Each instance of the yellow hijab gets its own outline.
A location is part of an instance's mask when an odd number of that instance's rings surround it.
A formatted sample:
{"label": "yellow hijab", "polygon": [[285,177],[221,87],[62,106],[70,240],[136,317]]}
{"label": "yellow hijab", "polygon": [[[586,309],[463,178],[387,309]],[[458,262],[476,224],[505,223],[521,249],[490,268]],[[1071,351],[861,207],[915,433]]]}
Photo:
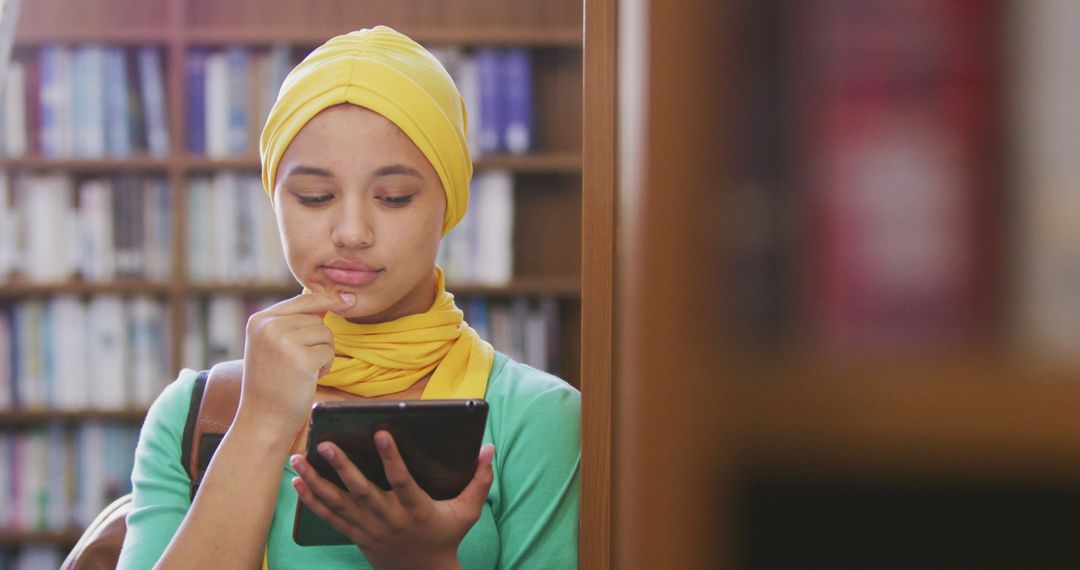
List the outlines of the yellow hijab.
{"label": "yellow hijab", "polygon": [[[460,221],[467,208],[472,164],[465,142],[467,119],[463,99],[442,64],[418,43],[384,25],[335,37],[310,53],[285,79],[259,140],[264,190],[273,198],[279,161],[294,136],[315,114],[333,105],[349,103],[375,111],[394,123],[411,139],[434,167],[447,197],[442,230],[443,236]],[[436,267],[438,291],[429,311],[385,323],[367,325],[348,322],[338,315],[327,314],[324,322],[333,333],[337,355],[331,369],[318,383],[363,396],[377,396],[402,391],[433,371],[422,397],[427,398],[483,398],[495,351],[465,323],[452,295],[445,291],[442,272]]]}

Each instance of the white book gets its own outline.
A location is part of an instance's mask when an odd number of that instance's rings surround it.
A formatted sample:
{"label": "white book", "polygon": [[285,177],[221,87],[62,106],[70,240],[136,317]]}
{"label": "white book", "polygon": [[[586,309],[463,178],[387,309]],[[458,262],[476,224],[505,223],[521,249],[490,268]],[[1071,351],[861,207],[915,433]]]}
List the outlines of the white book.
{"label": "white book", "polygon": [[243,301],[239,296],[231,295],[216,295],[209,298],[207,313],[207,355],[209,363],[213,363],[242,358],[244,349],[246,315]]}
{"label": "white book", "polygon": [[48,307],[53,323],[52,330],[54,370],[53,378],[56,389],[54,405],[61,409],[78,409],[87,407],[88,399],[87,380],[86,375],[89,361],[86,350],[87,328],[85,304],[78,298],[72,295],[59,295],[48,300]]}
{"label": "white book", "polygon": [[231,233],[235,236],[235,258],[233,266],[234,281],[249,282],[257,280],[259,275],[258,269],[259,255],[258,247],[260,239],[259,230],[259,217],[262,213],[256,201],[260,196],[254,193],[262,194],[263,202],[268,202],[260,187],[255,187],[252,183],[254,177],[245,175],[237,178],[234,190],[235,199],[234,220]]}
{"label": "white book", "polygon": [[213,205],[209,209],[210,223],[214,239],[210,242],[214,264],[212,273],[214,281],[226,283],[236,282],[239,277],[237,270],[239,241],[237,227],[240,186],[237,174],[228,171],[216,173],[211,182],[212,189],[208,203]]}
{"label": "white book", "polygon": [[80,157],[100,157],[105,155],[106,147],[106,131],[105,64],[105,50],[101,45],[87,44],[75,48],[72,57],[72,107],[73,111],[72,124],[72,155]]}
{"label": "white book", "polygon": [[8,173],[0,169],[0,280],[5,280],[9,278],[16,267],[18,262],[18,243],[19,228],[16,213],[11,203],[11,192]]}
{"label": "white book", "polygon": [[10,431],[0,431],[0,528],[8,528],[12,526],[13,503],[12,488],[13,471],[17,464],[13,462],[13,440],[16,436]]}
{"label": "white book", "polygon": [[514,199],[513,176],[507,171],[490,171],[482,173],[474,179],[471,198],[472,205],[475,215],[476,233],[472,255],[473,265],[472,277],[474,281],[488,285],[504,285],[510,282],[513,276],[513,233]]}
{"label": "white book", "polygon": [[79,273],[87,282],[109,282],[115,278],[116,266],[113,207],[113,187],[109,181],[101,179],[88,179],[83,181],[78,189],[78,229],[79,233],[78,248],[78,259]]}
{"label": "white book", "polygon": [[35,299],[16,303],[14,311],[14,335],[17,343],[16,364],[16,373],[14,379],[17,404],[24,408],[35,409],[43,408],[47,405],[44,335],[44,306],[42,301]]}
{"label": "white book", "polygon": [[216,158],[226,157],[229,153],[229,138],[228,134],[229,112],[229,70],[227,57],[225,52],[212,52],[206,59],[205,82],[205,115],[206,151],[208,156]]}
{"label": "white book", "polygon": [[171,273],[172,254],[170,249],[171,237],[171,199],[166,180],[157,176],[144,179],[143,186],[144,197],[143,204],[144,233],[143,240],[144,275],[148,280],[167,280]]}
{"label": "white book", "polygon": [[202,370],[208,368],[209,364],[206,347],[206,322],[203,302],[196,299],[188,299],[184,306],[184,335],[182,343],[182,367],[197,370]]}
{"label": "white book", "polygon": [[9,63],[4,84],[3,103],[3,146],[6,156],[13,157],[21,157],[27,152],[27,141],[26,70],[24,65],[16,60]]}
{"label": "white book", "polygon": [[43,283],[67,281],[75,272],[75,261],[76,217],[72,203],[72,192],[69,178],[61,175],[31,175],[16,179],[16,191],[20,220],[19,225],[24,233],[22,240],[24,246],[20,266],[28,281]]}
{"label": "white book", "polygon": [[87,526],[99,512],[105,508],[106,437],[104,426],[98,422],[84,422],[78,426],[75,433],[78,469],[75,516],[78,526],[83,527]]}
{"label": "white book", "polygon": [[212,257],[214,251],[212,230],[214,225],[211,218],[209,205],[211,201],[209,179],[203,176],[196,176],[189,179],[187,196],[188,214],[188,242],[187,259],[189,276],[193,281],[203,283],[211,281],[214,263]]}
{"label": "white book", "polygon": [[548,325],[545,316],[539,308],[530,309],[525,317],[524,330],[524,362],[540,370],[550,371],[548,360]]}
{"label": "white book", "polygon": [[157,395],[163,385],[167,372],[165,359],[168,349],[165,343],[165,311],[161,304],[146,296],[139,296],[130,301],[129,346],[131,357],[131,388],[132,400],[135,405],[141,407],[149,406]]}
{"label": "white book", "polygon": [[1015,102],[1013,131],[1017,157],[1018,235],[1019,287],[1018,320],[1027,345],[1037,351],[1075,363],[1080,359],[1080,277],[1080,226],[1077,222],[1077,213],[1080,209],[1080,161],[1075,156],[1080,144],[1080,72],[1080,37],[1075,33],[1080,24],[1080,10],[1074,0],[1047,0],[1012,4],[1011,23],[1016,44],[1010,47],[1010,53],[1015,54],[1016,88],[1011,101]]}
{"label": "white book", "polygon": [[87,319],[90,324],[88,336],[88,353],[91,359],[87,367],[91,407],[109,410],[123,408],[128,404],[127,381],[130,369],[127,347],[127,336],[126,318],[123,301],[116,295],[106,294],[92,297],[87,306]]}
{"label": "white book", "polygon": [[49,426],[45,436],[47,456],[46,460],[47,472],[46,494],[47,500],[45,514],[45,527],[53,531],[59,531],[65,529],[69,523],[70,501],[67,480],[67,461],[64,429],[61,425],[52,422]]}

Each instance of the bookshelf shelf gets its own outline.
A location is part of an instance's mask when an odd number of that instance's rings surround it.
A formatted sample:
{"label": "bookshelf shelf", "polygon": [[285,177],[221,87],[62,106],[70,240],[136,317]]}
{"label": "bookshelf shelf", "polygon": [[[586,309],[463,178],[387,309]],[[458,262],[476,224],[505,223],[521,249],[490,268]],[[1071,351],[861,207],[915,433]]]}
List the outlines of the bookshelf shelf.
{"label": "bookshelf shelf", "polygon": [[[428,44],[502,45],[538,47],[581,48],[583,36],[581,28],[519,28],[509,27],[468,29],[459,27],[441,28],[415,28],[400,26],[399,30],[421,43]],[[302,27],[216,30],[212,29],[187,30],[183,40],[192,46],[217,46],[238,44],[265,45],[284,43],[299,45],[316,45],[329,38],[363,26],[363,23],[353,25],[323,29],[314,29]]]}
{"label": "bookshelf shelf", "polygon": [[94,409],[74,410],[62,410],[40,409],[30,410],[10,409],[0,409],[0,426],[9,427],[14,426],[35,425],[52,422],[71,423],[77,423],[87,421],[105,421],[130,423],[142,421],[148,411],[143,409],[99,410]]}
{"label": "bookshelf shelf", "polygon": [[131,281],[119,281],[107,283],[92,283],[78,282],[47,284],[20,282],[0,283],[0,299],[13,299],[29,297],[40,297],[67,294],[82,295],[114,293],[119,294],[140,294],[163,295],[175,291],[177,286],[173,283],[153,282],[135,280]]}
{"label": "bookshelf shelf", "polygon": [[149,157],[111,158],[61,158],[24,157],[20,158],[0,158],[0,169],[11,170],[34,170],[63,171],[77,173],[162,172],[167,171],[172,163],[169,159]]}
{"label": "bookshelf shelf", "polygon": [[166,45],[171,39],[169,30],[165,28],[155,29],[150,29],[141,26],[136,29],[67,29],[63,30],[41,29],[24,29],[20,28],[14,41],[14,48],[33,48],[48,44],[105,43],[129,46],[154,45]]}
{"label": "bookshelf shelf", "polygon": [[1076,481],[1080,472],[1074,459],[1080,451],[1080,425],[1075,420],[1075,411],[1080,405],[1080,370],[1035,366],[1034,359],[1000,360],[971,355],[950,361],[913,364],[886,371],[880,366],[865,366],[866,375],[850,370],[844,375],[807,365],[799,375],[770,374],[769,382],[745,382],[734,387],[736,401],[741,401],[738,425],[747,443],[745,460],[755,467],[790,469],[828,474],[943,477]]}
{"label": "bookshelf shelf", "polygon": [[0,546],[18,546],[24,544],[49,544],[69,547],[77,542],[82,533],[82,529],[69,529],[61,531],[22,531],[0,530]]}
{"label": "bookshelf shelf", "polygon": [[[521,155],[494,155],[478,157],[473,163],[477,171],[496,169],[504,169],[515,173],[558,174],[573,174],[581,172],[581,158],[578,152],[550,152]],[[189,172],[225,170],[240,170],[257,171],[261,168],[259,158],[255,156],[228,158],[213,158],[188,156],[183,159],[183,168]]]}

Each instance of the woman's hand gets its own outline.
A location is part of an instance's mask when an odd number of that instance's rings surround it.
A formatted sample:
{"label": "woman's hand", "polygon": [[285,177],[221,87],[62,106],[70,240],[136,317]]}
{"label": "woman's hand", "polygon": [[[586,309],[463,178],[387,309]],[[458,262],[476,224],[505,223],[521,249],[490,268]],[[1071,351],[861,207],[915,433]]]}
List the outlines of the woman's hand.
{"label": "woman's hand", "polygon": [[332,334],[322,321],[326,311],[341,311],[352,306],[356,298],[350,294],[315,293],[298,295],[254,314],[247,320],[242,394],[236,419],[240,423],[256,423],[259,428],[291,440],[306,420],[313,400],[318,378],[329,370],[335,353]]}
{"label": "woman's hand", "polygon": [[492,484],[494,447],[489,444],[481,448],[478,465],[471,481],[455,499],[435,502],[417,485],[406,467],[390,434],[380,430],[375,439],[392,490],[384,491],[369,481],[335,444],[325,441],[317,449],[336,470],[349,491],[345,491],[320,476],[301,455],[294,455],[290,461],[300,476],[292,481],[300,498],[309,509],[347,537],[360,548],[368,562],[380,569],[403,568],[460,568],[456,552],[464,536],[480,517],[483,505]]}

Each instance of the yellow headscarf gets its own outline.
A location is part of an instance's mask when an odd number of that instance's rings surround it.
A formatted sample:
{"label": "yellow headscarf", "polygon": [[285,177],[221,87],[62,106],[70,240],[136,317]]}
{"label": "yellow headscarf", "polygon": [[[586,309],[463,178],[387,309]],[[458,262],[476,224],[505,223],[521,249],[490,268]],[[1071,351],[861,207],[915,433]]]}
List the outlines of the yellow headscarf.
{"label": "yellow headscarf", "polygon": [[[263,186],[272,200],[279,161],[296,133],[320,111],[336,104],[349,103],[375,111],[397,125],[425,155],[438,175],[446,195],[443,235],[458,223],[467,210],[472,164],[465,142],[467,120],[463,99],[442,64],[423,47],[389,27],[380,26],[335,37],[313,51],[286,77],[259,140]],[[422,398],[483,398],[495,351],[465,323],[452,295],[445,291],[442,271],[437,266],[437,294],[429,311],[385,323],[365,325],[350,322],[337,315],[327,313],[324,323],[332,331],[337,354],[331,369],[318,383],[363,396],[378,396],[402,391],[433,371]]]}

